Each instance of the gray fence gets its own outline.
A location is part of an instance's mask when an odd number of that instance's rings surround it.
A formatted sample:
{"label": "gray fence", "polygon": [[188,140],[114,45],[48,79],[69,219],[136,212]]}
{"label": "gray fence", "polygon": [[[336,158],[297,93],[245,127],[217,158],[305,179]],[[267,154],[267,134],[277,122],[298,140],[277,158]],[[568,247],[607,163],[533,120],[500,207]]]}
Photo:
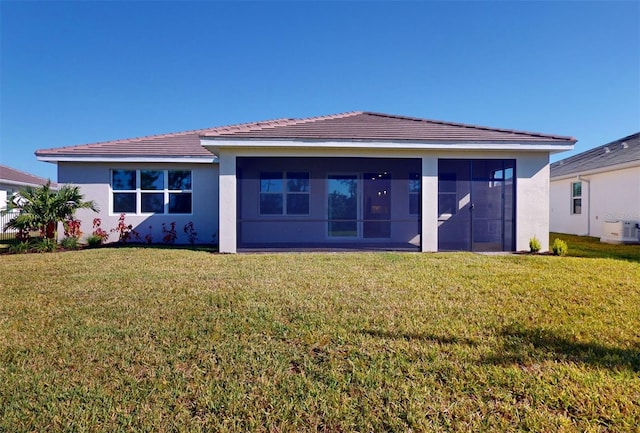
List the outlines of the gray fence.
{"label": "gray fence", "polygon": [[10,213],[4,214],[0,213],[0,240],[4,240],[15,239],[16,230],[10,230],[4,231],[5,224],[18,213]]}

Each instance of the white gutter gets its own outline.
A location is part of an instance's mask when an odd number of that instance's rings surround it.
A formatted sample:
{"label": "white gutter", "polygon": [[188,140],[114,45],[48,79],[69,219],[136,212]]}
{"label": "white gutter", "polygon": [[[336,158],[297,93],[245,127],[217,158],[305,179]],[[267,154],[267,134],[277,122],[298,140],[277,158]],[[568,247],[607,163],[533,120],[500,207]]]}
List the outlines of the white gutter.
{"label": "white gutter", "polygon": [[41,156],[37,156],[37,160],[48,162],[124,162],[147,163],[217,163],[219,159],[215,156],[209,157],[148,157],[134,156],[128,157],[87,156],[67,156],[63,155],[59,156],[51,155],[52,156],[43,155]]}
{"label": "white gutter", "polygon": [[[42,183],[35,183],[23,182],[15,181],[7,179],[0,179],[0,184],[4,184],[9,185],[22,187],[23,186],[31,186],[36,187],[41,186],[46,184],[46,182]],[[52,184],[56,184],[58,183],[50,179],[46,179],[44,180],[49,180]],[[57,189],[57,187],[55,186],[51,186],[52,189]]]}
{"label": "white gutter", "polygon": [[355,149],[384,150],[493,150],[503,151],[507,150],[530,151],[549,151],[553,153],[573,149],[575,145],[569,141],[561,144],[554,144],[535,142],[455,142],[451,143],[441,142],[395,141],[367,141],[337,140],[326,141],[318,140],[226,140],[218,138],[201,137],[201,145],[206,148],[215,149],[251,149],[300,148]]}

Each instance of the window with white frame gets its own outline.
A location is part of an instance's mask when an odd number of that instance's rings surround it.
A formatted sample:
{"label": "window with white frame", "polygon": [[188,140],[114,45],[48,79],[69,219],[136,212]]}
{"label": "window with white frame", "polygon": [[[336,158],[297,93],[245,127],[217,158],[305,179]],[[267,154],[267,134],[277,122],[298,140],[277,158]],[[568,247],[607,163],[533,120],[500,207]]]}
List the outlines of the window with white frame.
{"label": "window with white frame", "polygon": [[409,214],[414,215],[420,215],[420,201],[421,181],[421,177],[419,173],[409,173]]}
{"label": "window with white frame", "polygon": [[582,202],[582,182],[572,182],[571,185],[571,214],[581,214]]}
{"label": "window with white frame", "polygon": [[309,172],[262,172],[260,175],[260,197],[259,208],[261,215],[309,215],[310,189]]}
{"label": "window with white frame", "polygon": [[112,204],[112,213],[119,213],[146,214],[152,213],[157,214],[190,214],[192,210],[192,174],[190,170],[140,170],[112,169],[111,174]]}

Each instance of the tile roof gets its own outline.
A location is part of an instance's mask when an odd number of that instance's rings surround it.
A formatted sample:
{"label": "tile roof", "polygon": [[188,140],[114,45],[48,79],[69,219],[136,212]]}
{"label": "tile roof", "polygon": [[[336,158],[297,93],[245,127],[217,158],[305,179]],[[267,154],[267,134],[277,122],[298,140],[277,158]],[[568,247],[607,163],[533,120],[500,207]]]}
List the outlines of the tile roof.
{"label": "tile roof", "polygon": [[273,140],[278,139],[293,140],[297,139],[306,140],[419,141],[518,142],[534,142],[559,143],[576,142],[572,137],[560,136],[463,124],[368,112],[357,111],[325,116],[297,119],[287,118],[202,129],[74,146],[37,150],[36,155],[42,159],[66,156],[77,157],[87,156],[94,157],[178,157],[183,158],[214,157],[200,142],[201,137],[212,139],[250,139]]}
{"label": "tile roof", "polygon": [[[5,183],[25,185],[31,185],[35,186],[39,185],[43,185],[47,183],[48,179],[37,176],[15,169],[5,165],[0,165],[0,183]],[[57,184],[55,182],[51,182],[51,187],[57,187]]]}
{"label": "tile roof", "polygon": [[573,174],[578,174],[591,171],[637,161],[640,166],[640,132],[639,132],[614,141],[578,154],[553,163],[550,165],[550,176],[553,178]]}
{"label": "tile roof", "polygon": [[200,145],[200,134],[207,129],[197,130],[149,136],[117,140],[81,145],[38,150],[34,153],[39,157],[74,156],[130,157],[138,156],[147,157],[175,157],[196,158],[200,157],[213,158],[212,154]]}
{"label": "tile roof", "polygon": [[204,132],[203,136],[208,138],[241,139],[293,139],[344,140],[401,141],[405,140],[414,141],[498,141],[519,142],[523,141],[566,142],[576,142],[572,137],[561,136],[457,123],[378,113],[357,111],[328,116],[299,119],[289,119],[278,122],[267,122],[257,125],[247,125],[237,128],[231,127],[217,128]]}

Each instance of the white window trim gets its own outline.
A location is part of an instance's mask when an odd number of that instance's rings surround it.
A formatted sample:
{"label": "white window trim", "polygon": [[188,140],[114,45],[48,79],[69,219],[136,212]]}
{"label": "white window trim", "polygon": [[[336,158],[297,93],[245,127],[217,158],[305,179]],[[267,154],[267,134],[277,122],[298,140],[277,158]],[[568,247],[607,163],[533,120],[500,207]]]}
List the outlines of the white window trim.
{"label": "white window trim", "polygon": [[[570,185],[570,197],[571,195],[570,204],[570,209],[571,215],[581,215],[582,213],[582,197],[583,199],[582,190],[582,181],[577,181],[579,182],[571,182]],[[574,185],[576,184],[580,184],[580,190],[581,194],[579,195],[574,195]],[[579,200],[578,199],[580,200],[580,212],[575,212],[575,200]]]}
{"label": "white window trim", "polygon": [[[189,169],[166,169],[144,168],[140,169],[122,168],[110,168],[109,191],[109,216],[116,216],[121,214],[145,216],[156,215],[163,215],[168,216],[173,215],[188,216],[193,215],[194,200],[193,187],[194,183],[193,174],[193,170]],[[114,170],[131,171],[136,171],[136,189],[130,190],[114,190],[112,185],[113,181],[113,174]],[[191,212],[187,213],[169,213],[169,196],[176,193],[191,193]],[[114,193],[136,193],[136,209],[135,213],[131,212],[121,212],[113,210],[114,202]],[[141,171],[159,171],[163,172],[163,182],[164,188],[161,190],[149,190],[141,188]],[[151,212],[141,212],[142,205],[141,200],[143,193],[163,194],[163,213]],[[177,190],[168,188],[169,182],[169,171],[189,171],[191,178],[191,189]]]}

